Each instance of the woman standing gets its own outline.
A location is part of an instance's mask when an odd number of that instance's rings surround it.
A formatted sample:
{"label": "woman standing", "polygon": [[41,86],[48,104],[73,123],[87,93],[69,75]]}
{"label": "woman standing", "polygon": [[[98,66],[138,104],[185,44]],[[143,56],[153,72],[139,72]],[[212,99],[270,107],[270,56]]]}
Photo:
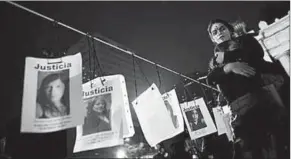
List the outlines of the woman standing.
{"label": "woman standing", "polygon": [[[252,152],[253,159],[263,159],[262,150],[266,145],[267,135],[270,132],[277,136],[278,146],[282,140],[286,140],[287,136],[282,135],[282,125],[281,114],[284,110],[282,103],[279,98],[275,98],[276,92],[274,90],[272,85],[265,86],[261,75],[265,73],[279,74],[283,72],[281,70],[271,63],[265,61],[263,60],[264,52],[257,40],[253,37],[249,35],[243,35],[239,37],[234,37],[234,29],[228,22],[218,19],[217,19],[210,22],[208,29],[209,36],[214,44],[215,44],[214,55],[210,62],[210,67],[208,77],[208,82],[214,85],[218,85],[222,93],[228,102],[234,115],[236,116],[236,120],[232,123],[236,137],[242,139],[244,142],[244,148]],[[284,156],[282,152],[282,148],[277,147],[278,158],[288,158],[288,156]],[[269,93],[271,89],[274,93]]]}

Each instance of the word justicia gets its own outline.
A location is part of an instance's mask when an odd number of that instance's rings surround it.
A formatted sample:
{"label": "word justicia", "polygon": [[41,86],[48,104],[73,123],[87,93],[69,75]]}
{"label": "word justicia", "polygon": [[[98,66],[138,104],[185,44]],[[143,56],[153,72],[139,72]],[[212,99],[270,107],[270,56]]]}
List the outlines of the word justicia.
{"label": "word justicia", "polygon": [[59,64],[54,64],[42,65],[38,64],[33,68],[40,70],[59,70],[68,68],[72,67],[72,64],[70,63],[61,63]]}
{"label": "word justicia", "polygon": [[83,97],[89,96],[97,94],[109,92],[113,91],[113,87],[111,86],[106,86],[104,87],[99,87],[89,91],[83,91]]}
{"label": "word justicia", "polygon": [[183,110],[184,112],[189,111],[196,109],[200,108],[199,107],[199,105],[194,105],[196,106],[191,106],[187,108],[183,108]]}

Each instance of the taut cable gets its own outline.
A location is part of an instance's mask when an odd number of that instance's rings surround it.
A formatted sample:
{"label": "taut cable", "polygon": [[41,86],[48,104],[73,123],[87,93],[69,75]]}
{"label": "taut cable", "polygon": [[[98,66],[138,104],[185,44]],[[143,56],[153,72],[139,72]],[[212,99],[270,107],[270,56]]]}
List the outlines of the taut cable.
{"label": "taut cable", "polygon": [[142,57],[127,50],[123,49],[119,47],[109,43],[98,38],[88,34],[75,28],[58,21],[55,20],[49,17],[23,6],[11,1],[5,1],[8,3],[14,6],[29,12],[43,18],[56,23],[57,24],[71,30],[83,35],[86,36],[92,37],[95,40],[99,42],[109,46],[118,50],[122,52],[130,55],[134,55],[134,57],[142,60],[149,63],[157,66],[170,72],[187,79],[199,84],[216,91],[219,92],[220,92],[219,90],[206,84],[199,82],[199,81],[184,75],[168,68],[158,64]]}

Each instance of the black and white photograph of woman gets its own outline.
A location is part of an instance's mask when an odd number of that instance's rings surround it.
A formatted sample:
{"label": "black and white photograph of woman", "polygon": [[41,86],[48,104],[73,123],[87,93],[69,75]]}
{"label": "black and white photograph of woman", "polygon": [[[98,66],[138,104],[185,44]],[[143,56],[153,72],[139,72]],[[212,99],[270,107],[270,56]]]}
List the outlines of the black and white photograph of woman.
{"label": "black and white photograph of woman", "polygon": [[83,136],[95,133],[106,131],[110,131],[111,129],[110,111],[111,105],[111,94],[105,94],[97,96],[88,99],[87,102],[88,103],[87,110],[87,114],[83,127]]}
{"label": "black and white photograph of woman", "polygon": [[187,117],[191,131],[194,131],[207,127],[206,122],[205,124],[204,118],[202,114],[200,109],[198,108],[196,109],[195,109],[191,111],[189,111],[185,113]]}
{"label": "black and white photograph of woman", "polygon": [[38,74],[38,87],[37,96],[36,103],[37,101],[36,108],[36,118],[50,118],[66,116],[70,114],[69,91],[69,70],[67,69],[68,70],[63,70],[59,72],[45,72],[39,71]]}

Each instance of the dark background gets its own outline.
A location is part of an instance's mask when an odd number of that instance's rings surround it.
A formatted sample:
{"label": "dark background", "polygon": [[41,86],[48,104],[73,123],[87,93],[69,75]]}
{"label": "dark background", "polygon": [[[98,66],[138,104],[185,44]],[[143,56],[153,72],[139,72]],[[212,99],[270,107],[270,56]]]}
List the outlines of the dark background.
{"label": "dark background", "polygon": [[[196,1],[190,2],[115,2],[18,2],[22,5],[83,31],[88,32],[133,51],[139,55],[167,67],[184,74],[191,74],[198,71],[202,74],[207,71],[208,61],[212,55],[213,46],[206,30],[208,23],[211,19],[219,18],[231,21],[241,19],[247,23],[249,30],[257,31],[259,21],[264,20],[270,24],[277,18],[287,15],[290,8],[290,2],[265,2],[261,1],[255,2],[248,1],[234,2],[200,2]],[[88,72],[88,48],[85,37],[69,30],[55,26],[46,20],[4,2],[0,2],[0,16],[1,22],[0,27],[2,59],[1,65],[2,71],[1,82],[4,86],[2,92],[2,104],[0,112],[0,131],[2,135],[7,134],[12,135],[14,146],[12,153],[18,152],[20,156],[31,155],[32,151],[36,155],[44,155],[49,154],[53,157],[66,155],[64,138],[66,131],[44,135],[28,134],[19,134],[19,126],[21,111],[25,57],[30,56],[41,57],[42,49],[49,49],[55,52],[67,52],[67,54],[73,54],[81,51],[83,56],[84,64]],[[130,102],[136,97],[135,93],[134,80],[138,78],[138,94],[144,91],[148,86],[147,80],[161,86],[161,92],[168,91],[176,84],[180,82],[180,78],[168,72],[161,70],[161,78],[162,84],[159,84],[155,67],[140,61],[141,67],[137,67],[137,78],[132,75],[132,61],[130,56],[120,52],[95,42],[104,73],[111,74],[120,73],[125,75]],[[138,126],[134,111],[132,109],[134,124]],[[7,124],[9,125],[9,131],[4,131]],[[136,134],[142,134],[139,129]]]}

